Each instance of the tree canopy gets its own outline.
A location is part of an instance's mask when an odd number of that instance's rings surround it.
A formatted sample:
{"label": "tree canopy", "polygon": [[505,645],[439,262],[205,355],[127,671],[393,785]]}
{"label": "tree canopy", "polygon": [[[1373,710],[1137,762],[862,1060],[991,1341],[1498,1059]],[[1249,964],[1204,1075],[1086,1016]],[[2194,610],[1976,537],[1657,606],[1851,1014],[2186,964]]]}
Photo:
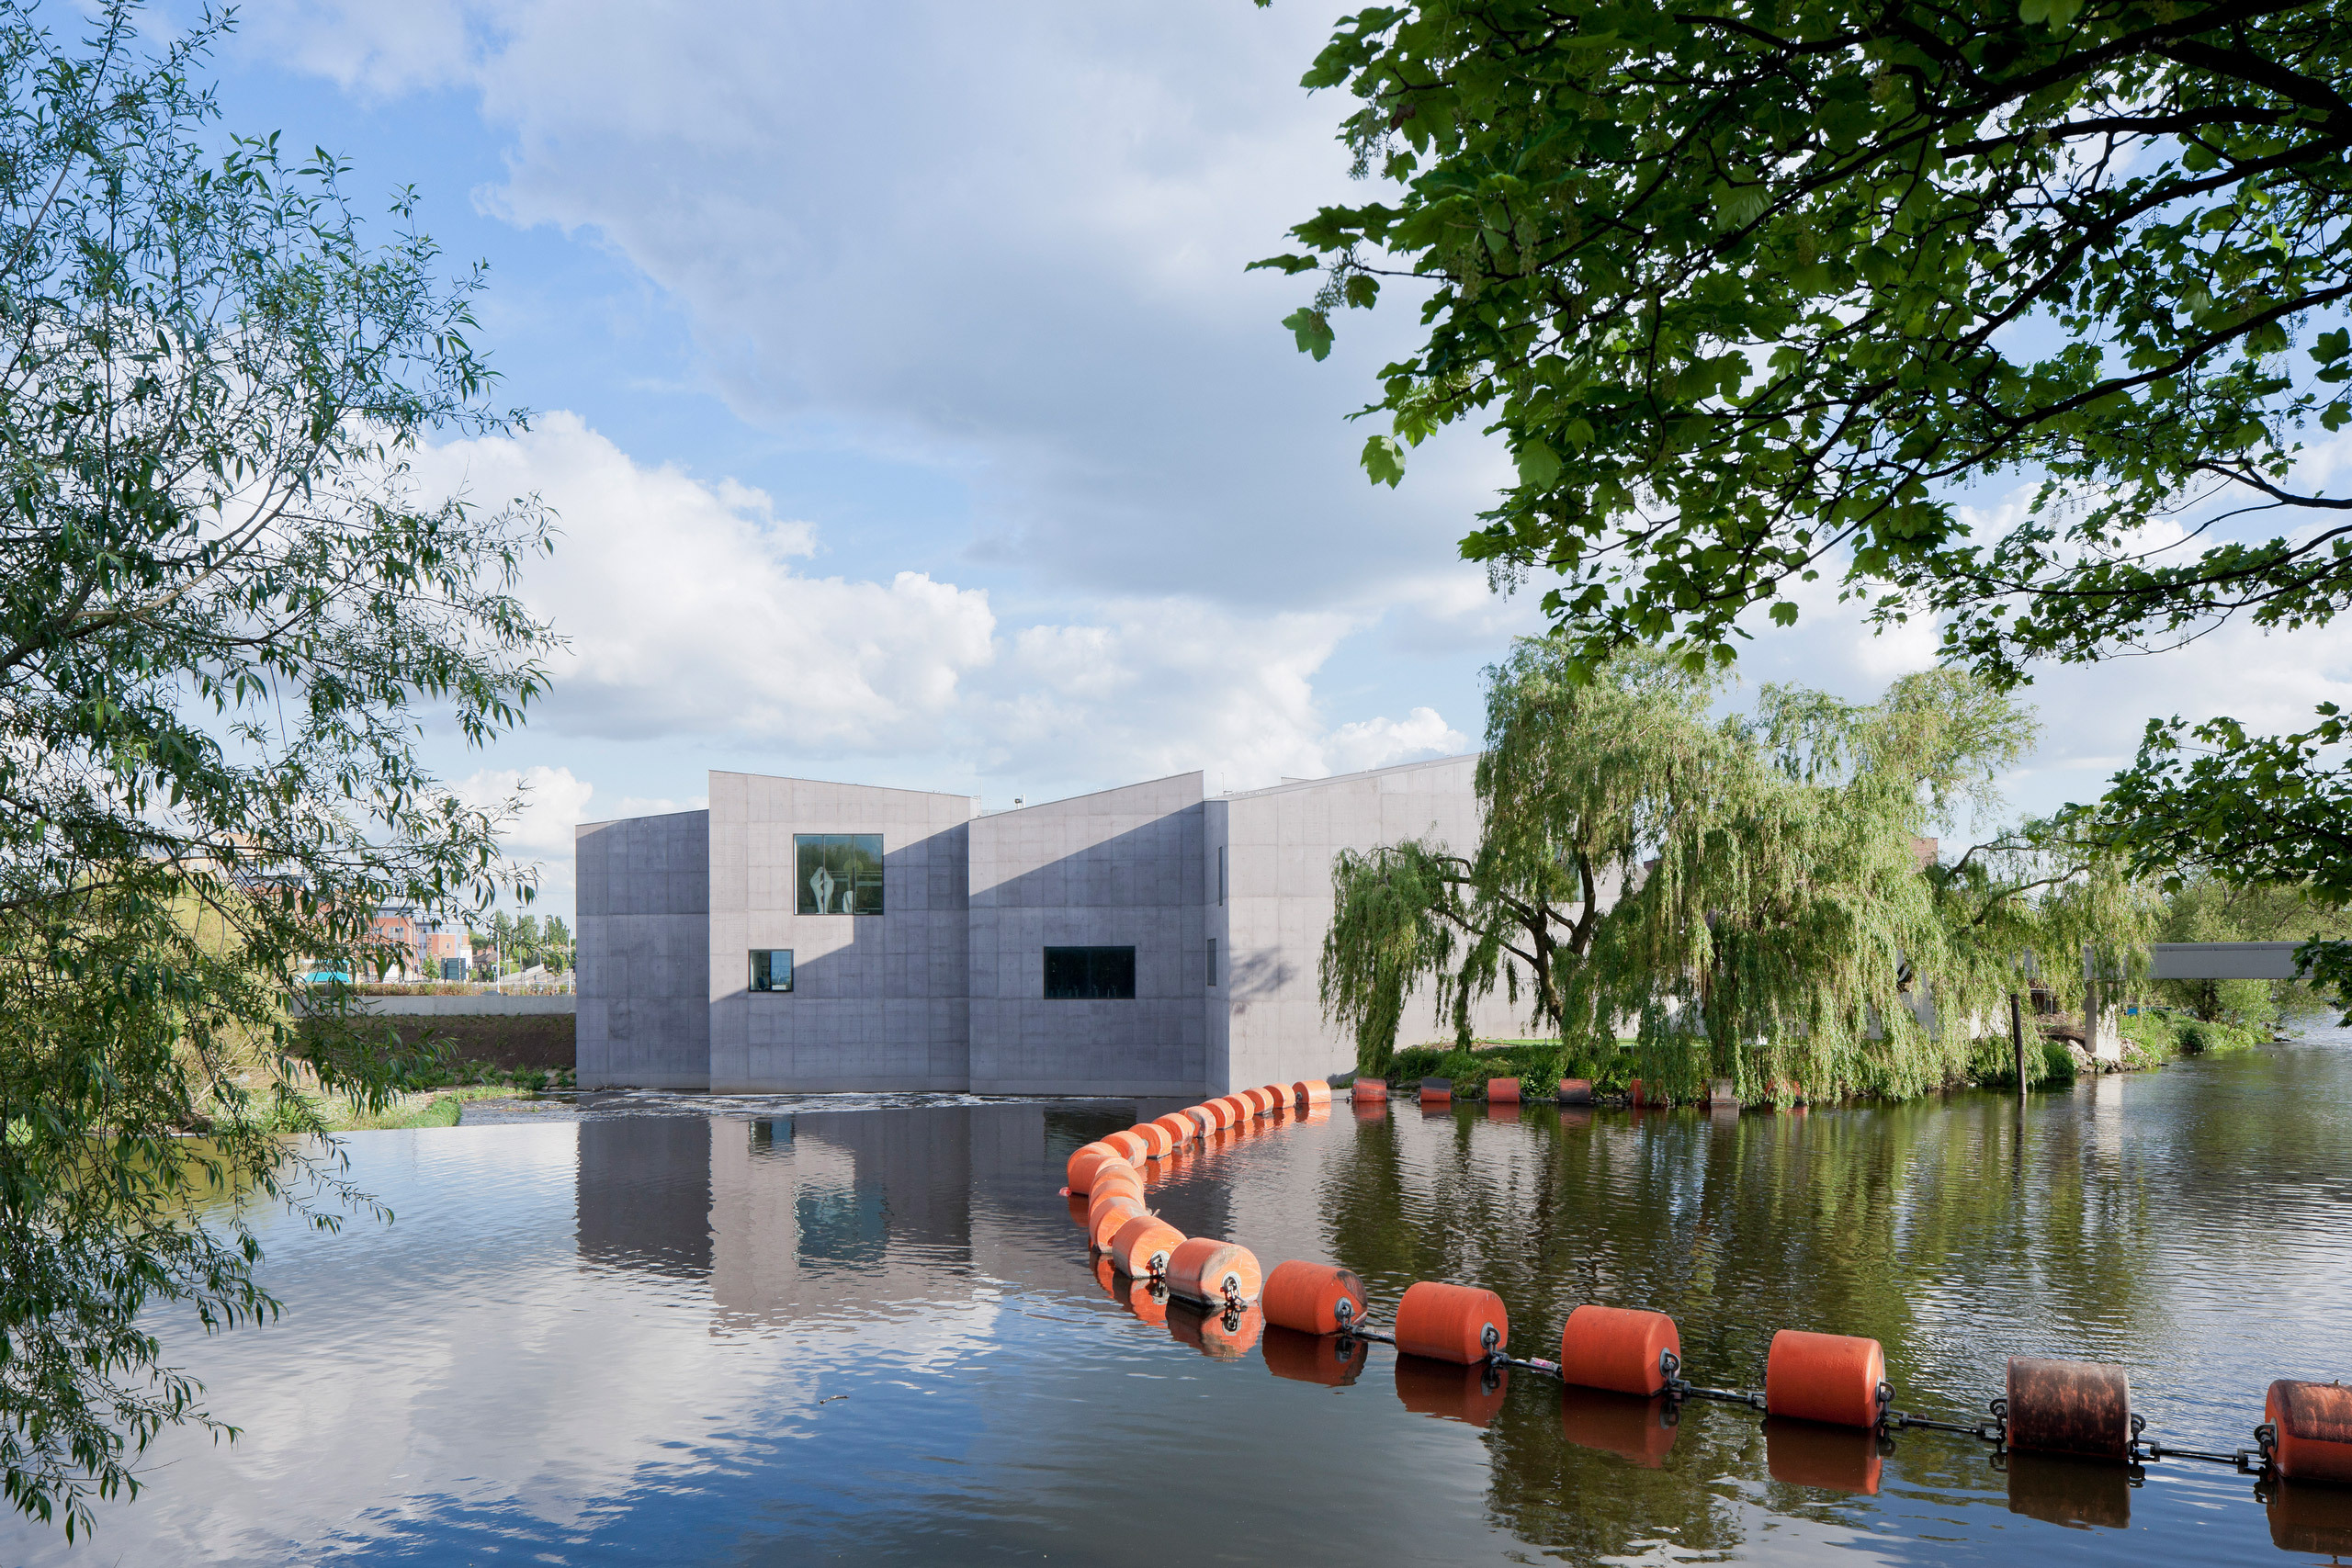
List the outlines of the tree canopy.
{"label": "tree canopy", "polygon": [[[1285,323],[1320,357],[1340,307],[1374,307],[1385,282],[1409,282],[1426,338],[1385,371],[1365,468],[1393,485],[1408,449],[1445,424],[1477,417],[1508,439],[1518,478],[1462,546],[1502,580],[1546,574],[1544,604],[1585,666],[1632,640],[1726,661],[1751,607],[1792,623],[1798,586],[1828,574],[1880,624],[1936,615],[1947,656],[2005,685],[2042,659],[2086,660],[2192,635],[2233,615],[2279,629],[2325,623],[2352,592],[2352,504],[2296,479],[2300,433],[2351,421],[2352,339],[2342,325],[2352,188],[2351,28],[2337,0],[1702,0],[1665,9],[1611,0],[1453,0],[1366,8],[1343,21],[1304,80],[1358,99],[1342,130],[1360,168],[1393,183],[1394,198],[1326,209],[1293,231],[1306,249],[1257,265],[1327,274],[1320,294]],[[2005,471],[2041,479],[2038,502],[2016,516],[1970,517],[1962,492]]]}
{"label": "tree canopy", "polygon": [[1983,682],[1945,671],[1904,678],[1875,705],[1851,705],[1798,687],[1766,687],[1752,716],[1710,719],[1717,681],[1653,654],[1620,654],[1590,680],[1556,640],[1535,639],[1490,673],[1487,745],[1476,780],[1486,824],[1476,847],[1407,841],[1334,860],[1335,910],[1320,964],[1326,1011],[1356,1031],[1360,1070],[1385,1072],[1408,995],[1429,984],[1466,1044],[1472,1002],[1500,988],[1541,1028],[1578,1047],[1637,1034],[1645,1080],[1685,1093],[1703,1076],[1732,1077],[1743,1097],[1917,1092],[1960,1075],[1978,1024],[2020,985],[2019,955],[2037,951],[2062,994],[2078,984],[2083,942],[2122,947],[2144,933],[2150,902],[2113,863],[2032,831],[1997,835],[1943,861],[1923,835],[1997,808],[1993,781],[2032,746],[2032,716]]}
{"label": "tree canopy", "polygon": [[308,996],[300,976],[382,968],[368,920],[382,901],[446,908],[517,885],[495,846],[495,814],[460,805],[419,761],[415,742],[428,715],[478,742],[520,721],[551,637],[512,594],[514,573],[548,542],[548,521],[529,497],[497,506],[416,491],[404,457],[427,434],[510,429],[471,336],[478,275],[447,279],[403,192],[372,243],[328,155],[285,159],[275,140],[223,136],[198,73],[222,24],[213,19],[148,45],[126,4],[66,16],[88,36],[62,42],[22,4],[0,9],[0,1483],[16,1507],[85,1528],[93,1498],[137,1488],[137,1452],[168,1423],[212,1419],[142,1314],[171,1302],[209,1327],[271,1313],[242,1202],[275,1197],[333,1224],[345,1191],[332,1156],[284,1135],[320,1128],[314,1088],[380,1100],[401,1066],[339,995]]}

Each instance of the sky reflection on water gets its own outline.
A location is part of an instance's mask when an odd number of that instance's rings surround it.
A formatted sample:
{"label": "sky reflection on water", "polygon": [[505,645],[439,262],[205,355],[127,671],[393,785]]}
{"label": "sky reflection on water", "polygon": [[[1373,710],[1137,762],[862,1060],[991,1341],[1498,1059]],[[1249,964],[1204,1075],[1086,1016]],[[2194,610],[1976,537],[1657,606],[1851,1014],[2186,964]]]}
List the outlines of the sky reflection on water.
{"label": "sky reflection on water", "polygon": [[[1575,1397],[1523,1371],[1498,1380],[1214,1322],[1097,1279],[1058,1188],[1062,1158],[1084,1140],[1172,1104],[730,1101],[716,1115],[658,1100],[569,1123],[355,1134],[354,1171],[399,1217],[327,1236],[272,1224],[268,1277],[288,1308],[277,1325],[204,1340],[170,1319],[158,1325],[244,1436],[232,1447],[167,1438],[139,1502],[103,1509],[96,1542],[74,1550],[35,1525],[0,1524],[0,1562],[1130,1562],[1144,1554],[1234,1562],[2012,1562],[2023,1551],[2110,1562],[2327,1561],[2302,1547],[2352,1546],[2352,1497],[2257,1504],[2248,1477],[2174,1461],[2143,1475],[1994,1461],[1973,1440],[1907,1432],[1893,1442],[1760,1423],[1752,1411]],[[1885,1341],[1901,1407],[1973,1420],[2013,1351],[2125,1360],[2152,1433],[2195,1446],[2243,1447],[2271,1377],[2352,1375],[2352,1042],[2318,1032],[2303,1043],[2038,1099],[2024,1121],[1998,1097],[1802,1115],[1385,1110],[1253,1129],[1160,1172],[1151,1201],[1179,1229],[1355,1267],[1383,1304],[1418,1277],[1479,1282],[1503,1294],[1518,1354],[1549,1356],[1566,1310],[1584,1299],[1657,1306],[1679,1317],[1691,1376],[1752,1386],[1775,1327],[1870,1333]]]}

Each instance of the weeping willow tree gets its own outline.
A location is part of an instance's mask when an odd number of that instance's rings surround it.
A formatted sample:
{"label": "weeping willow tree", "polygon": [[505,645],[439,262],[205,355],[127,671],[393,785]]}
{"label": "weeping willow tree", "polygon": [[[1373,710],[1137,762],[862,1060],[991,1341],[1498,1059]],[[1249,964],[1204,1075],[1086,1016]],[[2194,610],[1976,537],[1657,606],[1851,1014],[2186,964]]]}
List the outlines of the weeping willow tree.
{"label": "weeping willow tree", "polygon": [[1385,1071],[1408,998],[1428,984],[1466,1044],[1473,1005],[1498,990],[1571,1046],[1611,1043],[1631,1029],[1645,1081],[1687,1093],[1704,1077],[1731,1077],[1748,1100],[1849,1092],[1909,1096],[1960,1074],[1977,1027],[2018,984],[2021,953],[2073,951],[2091,932],[2117,945],[2133,937],[2131,889],[2111,869],[2041,831],[2019,831],[1939,864],[1926,835],[1997,808],[1996,779],[2032,749],[2031,714],[1976,680],[1946,671],[1905,677],[1874,705],[1853,705],[1796,687],[1767,687],[1753,716],[1711,718],[1721,679],[1643,653],[1621,655],[1587,681],[1556,642],[1529,639],[1490,674],[1486,751],[1476,777],[1485,827],[1472,854],[1415,840],[1338,856],[1333,870],[1336,907],[1321,958],[1321,994],[1327,1014],[1355,1032],[1360,1071]]}

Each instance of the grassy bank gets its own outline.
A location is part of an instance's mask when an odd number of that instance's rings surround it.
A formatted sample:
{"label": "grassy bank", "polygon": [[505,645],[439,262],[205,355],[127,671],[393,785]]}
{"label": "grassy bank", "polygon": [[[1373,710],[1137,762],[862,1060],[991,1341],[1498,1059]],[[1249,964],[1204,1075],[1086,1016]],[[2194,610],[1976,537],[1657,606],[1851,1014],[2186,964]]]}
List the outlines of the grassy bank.
{"label": "grassy bank", "polygon": [[2162,1060],[2182,1055],[2231,1054],[2251,1050],[2269,1040],[2270,1031],[2257,1026],[2201,1021],[2184,1010],[2164,1008],[2143,1008],[2139,1013],[2122,1018],[2121,1030],[2126,1042]]}

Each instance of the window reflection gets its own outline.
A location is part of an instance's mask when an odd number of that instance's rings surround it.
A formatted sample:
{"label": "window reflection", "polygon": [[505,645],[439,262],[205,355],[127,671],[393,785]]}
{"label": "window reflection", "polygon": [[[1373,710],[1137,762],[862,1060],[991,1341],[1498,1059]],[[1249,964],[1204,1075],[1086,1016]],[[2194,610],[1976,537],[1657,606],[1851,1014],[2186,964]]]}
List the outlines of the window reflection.
{"label": "window reflection", "polygon": [[1136,949],[1132,946],[1090,946],[1086,947],[1048,947],[1044,950],[1044,996],[1049,999],[1133,999],[1136,996]]}
{"label": "window reflection", "polygon": [[790,993],[793,987],[793,950],[750,950],[749,989],[752,992]]}

